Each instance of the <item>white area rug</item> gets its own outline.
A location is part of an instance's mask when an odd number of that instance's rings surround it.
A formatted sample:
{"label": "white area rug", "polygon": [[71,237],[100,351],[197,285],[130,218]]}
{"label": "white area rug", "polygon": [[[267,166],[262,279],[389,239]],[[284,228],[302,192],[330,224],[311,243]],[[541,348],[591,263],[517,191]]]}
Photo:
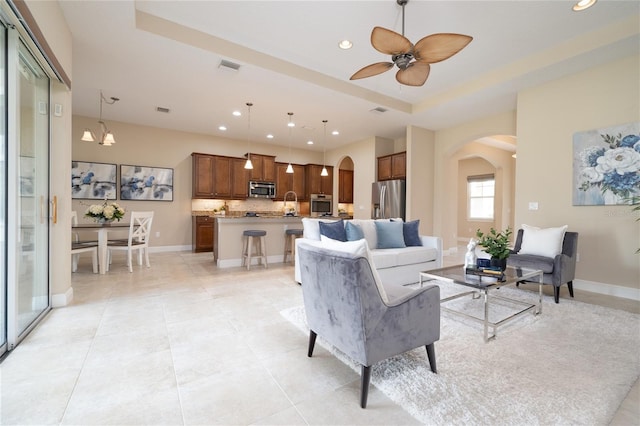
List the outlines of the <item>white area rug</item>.
{"label": "white area rug", "polygon": [[[552,297],[544,296],[542,316],[525,315],[498,329],[497,339],[486,344],[482,341],[482,324],[463,320],[448,313],[442,313],[440,341],[435,343],[438,375],[431,374],[424,347],[373,365],[371,383],[421,422],[429,425],[494,424],[505,425],[560,424],[607,425],[640,373],[640,315],[563,299],[556,306]],[[284,317],[308,335],[304,306],[281,311]],[[535,302],[536,294],[512,288],[499,289],[502,295]],[[318,342],[359,373],[361,368],[318,336]]]}

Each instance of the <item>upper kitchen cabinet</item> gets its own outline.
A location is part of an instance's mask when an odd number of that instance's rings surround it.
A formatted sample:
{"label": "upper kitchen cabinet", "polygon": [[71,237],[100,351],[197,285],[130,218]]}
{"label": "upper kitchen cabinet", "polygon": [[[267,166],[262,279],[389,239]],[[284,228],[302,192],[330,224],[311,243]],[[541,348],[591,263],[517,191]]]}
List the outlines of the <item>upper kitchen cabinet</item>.
{"label": "upper kitchen cabinet", "polygon": [[353,203],[353,191],[354,177],[353,170],[346,170],[340,169],[339,172],[339,203]]}
{"label": "upper kitchen cabinet", "polygon": [[310,194],[318,194],[333,195],[333,166],[326,166],[328,172],[328,176],[321,176],[323,165],[307,164],[305,167],[305,179],[306,183],[305,196],[308,198]]}
{"label": "upper kitchen cabinet", "polygon": [[250,172],[250,180],[259,181],[272,182],[276,182],[276,177],[275,156],[271,156],[251,153],[251,161],[253,165],[253,169]]}
{"label": "upper kitchen cabinet", "polygon": [[239,199],[243,200],[248,198],[248,183],[250,179],[250,170],[243,168],[247,160],[240,158],[232,158],[231,163],[231,199]]}
{"label": "upper kitchen cabinet", "polygon": [[379,181],[395,179],[406,179],[406,152],[401,152],[395,154],[378,157],[378,179]]}
{"label": "upper kitchen cabinet", "polygon": [[193,153],[192,156],[193,167],[192,186],[192,198],[231,198],[231,157],[214,156],[205,154]]}
{"label": "upper kitchen cabinet", "polygon": [[[275,200],[283,200],[285,194],[289,191],[295,191],[298,201],[306,200],[305,193],[305,166],[302,165],[292,164],[294,174],[286,173],[287,163],[275,163],[276,171],[276,195]],[[293,198],[287,198],[290,200]]]}

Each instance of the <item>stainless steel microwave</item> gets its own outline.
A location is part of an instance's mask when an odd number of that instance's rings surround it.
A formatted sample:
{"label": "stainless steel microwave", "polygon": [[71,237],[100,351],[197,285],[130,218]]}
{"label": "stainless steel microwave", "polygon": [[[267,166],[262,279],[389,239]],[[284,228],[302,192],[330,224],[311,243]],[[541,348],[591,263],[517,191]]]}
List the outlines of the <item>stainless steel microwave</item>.
{"label": "stainless steel microwave", "polygon": [[276,191],[276,187],[274,182],[250,181],[248,193],[249,197],[258,198],[275,198]]}
{"label": "stainless steel microwave", "polygon": [[327,216],[332,216],[332,196],[323,194],[310,194],[310,214],[312,217]]}

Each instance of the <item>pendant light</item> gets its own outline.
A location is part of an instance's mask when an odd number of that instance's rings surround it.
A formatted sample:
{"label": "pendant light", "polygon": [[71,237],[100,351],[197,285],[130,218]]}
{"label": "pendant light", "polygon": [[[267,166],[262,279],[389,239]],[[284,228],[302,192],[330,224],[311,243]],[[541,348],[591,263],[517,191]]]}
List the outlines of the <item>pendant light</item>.
{"label": "pendant light", "polygon": [[286,169],[286,173],[289,174],[293,174],[294,172],[291,162],[291,143],[292,135],[291,137],[292,129],[295,125],[292,121],[293,112],[289,112],[288,114],[289,118],[288,126],[289,130],[289,163]]}
{"label": "pendant light", "polygon": [[244,166],[245,169],[253,169],[253,167],[250,156],[250,132],[251,122],[250,118],[251,112],[251,107],[254,105],[248,101],[246,104],[248,108],[248,121],[247,142],[247,160]]}
{"label": "pendant light", "polygon": [[323,168],[321,172],[321,176],[326,177],[324,176],[328,176],[328,172],[326,166],[326,125],[328,121],[329,120],[323,120],[324,129],[323,148]]}
{"label": "pendant light", "polygon": [[[106,123],[102,119],[102,108],[104,103],[111,105],[120,100],[115,97],[110,97],[110,101],[106,99],[100,90],[100,97],[99,118],[98,122],[100,125],[101,134],[98,144],[105,146],[110,146],[116,142],[114,136],[112,132],[107,129]],[[82,135],[81,140],[88,142],[93,142],[97,139],[95,135],[89,128],[85,128]]]}

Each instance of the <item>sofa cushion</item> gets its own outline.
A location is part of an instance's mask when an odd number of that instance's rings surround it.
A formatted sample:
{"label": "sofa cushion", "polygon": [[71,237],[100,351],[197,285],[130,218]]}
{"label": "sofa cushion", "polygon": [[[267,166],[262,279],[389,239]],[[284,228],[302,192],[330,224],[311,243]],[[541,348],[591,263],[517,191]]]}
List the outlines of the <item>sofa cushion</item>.
{"label": "sofa cushion", "polygon": [[511,254],[507,259],[507,264],[508,266],[542,270],[544,274],[545,273],[552,273],[554,266],[554,258],[547,257],[543,256],[524,254]]}
{"label": "sofa cushion", "polygon": [[347,241],[356,241],[365,238],[364,233],[360,225],[355,224],[349,221],[345,222],[345,229],[346,233]]}
{"label": "sofa cushion", "polygon": [[437,260],[438,254],[438,250],[435,248],[429,248],[420,246],[422,247],[410,247],[390,249],[381,249],[371,250],[371,255],[377,269],[383,269],[406,265],[428,262]]}
{"label": "sofa cushion", "polygon": [[328,223],[324,222],[320,222],[319,225],[320,235],[323,235],[334,240],[340,241],[344,242],[347,241],[347,237],[344,225],[344,222],[341,218],[340,220],[333,222]]}
{"label": "sofa cushion", "polygon": [[403,222],[386,222],[376,221],[375,223],[377,234],[377,249],[402,248],[406,247],[404,240],[403,229]]}
{"label": "sofa cushion", "polygon": [[568,226],[566,225],[561,227],[549,228],[543,229],[523,224],[522,227],[524,231],[523,233],[521,247],[518,253],[522,254],[542,256],[552,258],[561,253],[564,239],[564,235]]}

